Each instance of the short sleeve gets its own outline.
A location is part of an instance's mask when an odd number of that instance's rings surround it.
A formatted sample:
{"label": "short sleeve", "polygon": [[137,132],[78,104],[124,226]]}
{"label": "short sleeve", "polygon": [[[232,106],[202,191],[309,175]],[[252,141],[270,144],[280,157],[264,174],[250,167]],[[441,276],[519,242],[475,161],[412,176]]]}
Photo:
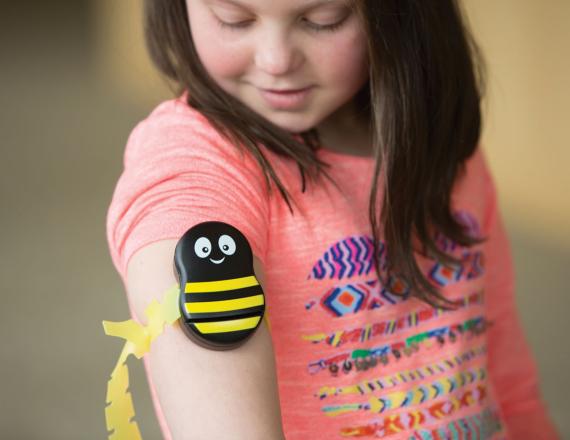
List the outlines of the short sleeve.
{"label": "short sleeve", "polygon": [[124,153],[123,170],[116,185],[107,214],[106,226],[107,240],[113,262],[124,283],[126,279],[126,270],[130,257],[139,249],[146,245],[160,240],[180,238],[189,228],[203,221],[222,221],[230,224],[242,232],[250,244],[253,254],[265,263],[268,219],[268,199],[267,184],[262,170],[252,155],[242,151],[221,136],[202,115],[182,102],[172,99],[161,104],[145,119],[137,124],[128,137]]}
{"label": "short sleeve", "polygon": [[492,323],[488,330],[488,357],[489,377],[498,397],[500,406],[511,438],[521,440],[530,439],[558,440],[559,436],[548,414],[547,407],[542,398],[540,389],[539,374],[534,356],[531,351],[517,310],[515,292],[515,275],[510,243],[499,206],[497,193],[493,178],[483,159],[483,169],[486,192],[486,213],[484,225],[484,235],[489,236],[484,246],[486,274],[486,297],[487,317]]}

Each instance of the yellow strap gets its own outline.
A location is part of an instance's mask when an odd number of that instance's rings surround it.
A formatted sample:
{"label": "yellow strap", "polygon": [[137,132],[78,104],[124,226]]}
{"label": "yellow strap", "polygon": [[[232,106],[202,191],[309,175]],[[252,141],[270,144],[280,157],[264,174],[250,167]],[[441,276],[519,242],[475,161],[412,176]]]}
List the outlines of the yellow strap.
{"label": "yellow strap", "polygon": [[129,382],[127,359],[131,353],[139,359],[149,351],[151,342],[162,333],[165,324],[173,324],[180,316],[178,303],[179,295],[179,287],[175,284],[165,292],[164,300],[162,304],[155,300],[145,309],[145,314],[148,318],[148,325],[144,326],[132,320],[117,322],[103,321],[105,334],[122,338],[126,341],[117,363],[108,382],[105,411],[106,425],[109,432],[108,438],[114,440],[141,440],[142,438],[136,421],[131,421],[135,415],[131,394],[128,392]]}
{"label": "yellow strap", "polygon": [[[148,325],[144,326],[133,320],[119,322],[103,321],[104,330],[107,335],[119,337],[125,339],[125,343],[107,385],[105,416],[109,440],[143,440],[137,423],[134,419],[135,413],[131,394],[128,390],[129,386],[129,378],[127,358],[131,354],[140,359],[143,355],[149,351],[151,342],[163,332],[165,323],[171,325],[181,316],[178,303],[179,297],[179,285],[174,285],[163,294],[164,299],[162,304],[155,300],[144,310],[148,320]],[[270,330],[268,314],[264,313],[264,318]]]}

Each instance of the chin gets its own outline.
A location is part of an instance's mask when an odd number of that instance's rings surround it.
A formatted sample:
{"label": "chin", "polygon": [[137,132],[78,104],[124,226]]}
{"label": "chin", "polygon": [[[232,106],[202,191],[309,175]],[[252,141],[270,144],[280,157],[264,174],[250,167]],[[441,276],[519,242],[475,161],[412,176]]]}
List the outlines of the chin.
{"label": "chin", "polygon": [[312,113],[309,106],[306,110],[285,111],[283,110],[273,110],[264,106],[263,104],[253,100],[250,102],[244,99],[243,102],[260,115],[275,125],[283,129],[292,133],[301,133],[315,127],[320,121],[320,119]]}
{"label": "chin", "polygon": [[313,128],[318,124],[314,121],[304,113],[300,112],[296,114],[288,114],[268,116],[269,115],[264,116],[267,118],[274,124],[285,130],[286,130],[292,133],[299,133],[307,131]]}

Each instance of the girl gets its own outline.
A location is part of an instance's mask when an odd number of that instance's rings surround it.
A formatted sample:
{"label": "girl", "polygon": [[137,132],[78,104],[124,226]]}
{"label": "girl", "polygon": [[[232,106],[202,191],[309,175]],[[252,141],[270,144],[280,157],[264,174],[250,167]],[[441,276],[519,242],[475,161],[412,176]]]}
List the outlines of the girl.
{"label": "girl", "polygon": [[190,342],[178,326],[168,327],[144,359],[155,408],[165,439],[337,439],[354,437],[404,439],[558,439],[541,398],[536,367],[517,316],[512,261],[494,184],[479,142],[484,78],[481,57],[454,0],[427,1],[407,0],[145,0],[145,38],[154,64],[176,85],[176,98],[160,103],[130,134],[124,154],[124,166],[108,212],[107,233],[113,261],[125,284],[132,316],[145,324],[143,310],[176,281],[172,266],[174,247],[184,232],[198,223],[211,220],[227,222],[242,231],[253,249],[255,272],[264,289],[269,326],[263,325],[241,349],[224,352],[208,351]]}

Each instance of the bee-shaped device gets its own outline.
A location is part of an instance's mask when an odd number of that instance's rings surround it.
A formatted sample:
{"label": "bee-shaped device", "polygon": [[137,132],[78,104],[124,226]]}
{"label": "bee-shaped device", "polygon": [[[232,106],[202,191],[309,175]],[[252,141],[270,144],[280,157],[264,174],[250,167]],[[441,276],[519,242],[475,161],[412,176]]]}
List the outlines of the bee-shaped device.
{"label": "bee-shaped device", "polygon": [[225,350],[235,348],[244,343],[259,326],[265,311],[265,300],[263,291],[254,273],[252,251],[246,238],[238,229],[226,223],[215,221],[208,221],[196,225],[188,230],[178,242],[175,250],[174,263],[180,286],[180,294],[181,326],[190,339],[203,347],[218,350]]}

